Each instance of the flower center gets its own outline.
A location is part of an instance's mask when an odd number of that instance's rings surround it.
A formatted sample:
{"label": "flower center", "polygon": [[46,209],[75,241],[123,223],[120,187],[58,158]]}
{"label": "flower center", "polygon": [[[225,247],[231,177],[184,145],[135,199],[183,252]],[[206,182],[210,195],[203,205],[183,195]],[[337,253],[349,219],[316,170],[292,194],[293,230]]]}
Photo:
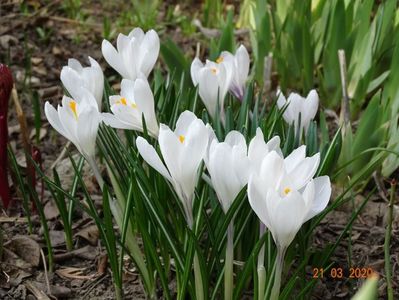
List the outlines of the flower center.
{"label": "flower center", "polygon": [[77,110],[77,103],[73,100],[72,99],[69,103],[69,106],[74,115],[75,119],[78,119]]}
{"label": "flower center", "polygon": [[211,70],[212,74],[216,75],[218,71],[218,69],[213,67],[214,68],[209,69]]}
{"label": "flower center", "polygon": [[287,195],[292,191],[289,187],[286,187],[283,191],[284,194]]}
{"label": "flower center", "polygon": [[179,139],[180,143],[184,144],[183,143],[185,139],[185,136],[183,135],[179,135]]}
{"label": "flower center", "polygon": [[127,101],[126,98],[123,97],[115,103],[120,104],[127,106],[125,105],[127,105]]}
{"label": "flower center", "polygon": [[216,59],[216,63],[219,64],[223,62],[224,60],[225,59],[221,56],[220,56]]}

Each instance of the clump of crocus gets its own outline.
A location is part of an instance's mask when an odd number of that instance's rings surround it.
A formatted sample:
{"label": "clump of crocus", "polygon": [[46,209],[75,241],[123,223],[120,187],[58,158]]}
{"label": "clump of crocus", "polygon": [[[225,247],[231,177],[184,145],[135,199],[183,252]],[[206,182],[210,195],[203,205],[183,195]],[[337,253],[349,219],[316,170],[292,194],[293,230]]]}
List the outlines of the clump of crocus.
{"label": "clump of crocus", "polygon": [[10,200],[10,195],[8,179],[7,168],[7,153],[8,131],[7,121],[8,103],[13,85],[13,81],[11,73],[9,69],[6,65],[0,64],[0,197],[2,200],[4,207],[7,208],[9,204]]}

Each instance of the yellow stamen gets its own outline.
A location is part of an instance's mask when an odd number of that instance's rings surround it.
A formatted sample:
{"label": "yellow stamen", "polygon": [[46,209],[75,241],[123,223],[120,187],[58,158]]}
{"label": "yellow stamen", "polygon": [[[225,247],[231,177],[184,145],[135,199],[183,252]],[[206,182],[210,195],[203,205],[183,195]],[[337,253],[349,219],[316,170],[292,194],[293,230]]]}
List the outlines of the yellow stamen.
{"label": "yellow stamen", "polygon": [[288,195],[291,191],[291,189],[287,187],[286,187],[283,192],[284,192],[285,195]]}
{"label": "yellow stamen", "polygon": [[182,144],[184,142],[185,138],[185,136],[184,135],[180,135],[179,138],[179,140]]}
{"label": "yellow stamen", "polygon": [[216,59],[216,63],[219,64],[223,62],[224,60],[225,59],[221,56]]}
{"label": "yellow stamen", "polygon": [[69,106],[73,113],[76,120],[78,118],[77,111],[77,103],[73,100],[72,99],[69,103]]}
{"label": "yellow stamen", "polygon": [[218,70],[215,68],[211,68],[211,72],[215,75],[216,75]]}
{"label": "yellow stamen", "polygon": [[126,98],[122,97],[120,100],[120,102],[121,104],[126,106],[127,105],[127,101]]}
{"label": "yellow stamen", "polygon": [[136,109],[137,107],[138,106],[134,103],[132,103],[131,106],[132,108]]}

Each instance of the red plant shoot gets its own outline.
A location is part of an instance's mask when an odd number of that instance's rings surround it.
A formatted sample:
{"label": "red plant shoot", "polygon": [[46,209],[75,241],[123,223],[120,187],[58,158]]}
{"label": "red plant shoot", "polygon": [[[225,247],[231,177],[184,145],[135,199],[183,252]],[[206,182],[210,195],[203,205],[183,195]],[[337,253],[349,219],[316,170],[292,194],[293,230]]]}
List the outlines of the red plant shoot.
{"label": "red plant shoot", "polygon": [[13,86],[13,81],[12,76],[10,70],[6,65],[0,64],[0,197],[2,200],[4,207],[7,209],[10,202],[10,192],[8,179],[7,164],[7,154],[8,132],[7,118],[8,110],[8,105],[10,96]]}

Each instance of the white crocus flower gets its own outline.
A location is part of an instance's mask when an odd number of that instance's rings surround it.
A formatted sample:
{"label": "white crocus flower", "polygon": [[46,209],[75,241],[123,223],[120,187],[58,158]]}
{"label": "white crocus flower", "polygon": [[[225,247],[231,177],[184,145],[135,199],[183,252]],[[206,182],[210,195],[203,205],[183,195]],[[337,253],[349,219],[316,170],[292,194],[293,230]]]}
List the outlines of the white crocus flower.
{"label": "white crocus flower", "polygon": [[259,172],[255,172],[250,176],[248,186],[248,196],[250,205],[261,221],[270,231],[277,246],[278,252],[276,262],[276,269],[274,286],[272,290],[271,299],[278,299],[281,277],[281,272],[283,264],[285,251],[292,241],[302,225],[304,223],[322,211],[327,206],[331,193],[331,184],[328,176],[323,176],[312,179],[317,169],[319,162],[319,155],[308,158],[304,158],[306,150],[304,146],[294,151],[291,155],[284,159],[274,151],[270,152],[263,160],[260,167]]}
{"label": "white crocus flower", "polygon": [[[225,214],[227,213],[234,200],[242,189],[247,183],[251,168],[248,167],[249,161],[247,154],[247,145],[244,137],[239,131],[230,131],[227,135],[224,142],[218,142],[217,139],[210,134],[208,136],[212,141],[209,151],[208,159],[205,162],[211,178],[212,185],[217,195],[219,201]],[[233,279],[234,224],[233,218],[228,226],[227,235],[227,240],[225,260],[225,299],[232,299]]]}
{"label": "white crocus flower", "polygon": [[141,28],[134,28],[127,36],[123,34],[119,34],[117,40],[117,49],[114,48],[111,43],[106,40],[103,40],[102,45],[102,52],[105,59],[109,65],[113,68],[124,78],[134,80],[143,76],[147,78],[154,66],[158,57],[160,48],[160,42],[157,33],[153,30],[149,30],[145,34]]}
{"label": "white crocus flower", "polygon": [[261,129],[257,127],[255,138],[254,136],[249,144],[248,151],[248,156],[252,166],[255,172],[259,172],[260,167],[262,161],[266,155],[272,151],[276,151],[280,156],[283,156],[280,147],[280,136],[275,136],[268,141],[266,144],[263,133]]}
{"label": "white crocus flower", "polygon": [[250,170],[248,167],[249,161],[247,155],[247,145],[244,137],[239,131],[230,131],[226,137],[224,142],[219,142],[215,139],[213,140],[209,150],[209,157],[206,166],[210,175],[213,187],[221,204],[223,210],[226,214],[231,205],[241,190],[247,183]]}
{"label": "white crocus flower", "polygon": [[192,207],[192,203],[200,165],[205,155],[208,141],[208,131],[202,120],[198,119],[191,111],[185,111],[180,116],[177,122],[175,131],[172,131],[167,125],[161,124],[158,139],[160,149],[165,165],[161,160],[156,151],[144,138],[138,137],[136,141],[137,147],[144,160],[168,180],[170,181],[178,196],[183,205],[188,225],[191,228],[193,224]]}
{"label": "white crocus flower", "polygon": [[58,106],[57,110],[48,102],[45,103],[45,114],[52,127],[76,146],[79,151],[87,160],[94,159],[95,149],[95,143],[100,120],[100,116],[96,101],[91,93],[82,87],[76,93],[80,96],[74,99],[64,96],[62,100],[62,106]]}
{"label": "white crocus flower", "polygon": [[306,133],[311,121],[315,116],[318,110],[319,98],[316,90],[311,90],[305,100],[305,98],[296,93],[291,93],[287,100],[282,92],[278,91],[278,95],[277,106],[281,109],[286,105],[288,105],[284,112],[283,116],[286,122],[291,125],[293,122],[295,127],[295,132],[298,132],[299,122],[300,117],[300,137],[304,129]]}
{"label": "white crocus flower", "polygon": [[108,125],[115,128],[143,131],[142,117],[144,114],[145,121],[149,134],[157,139],[159,129],[154,108],[154,97],[147,80],[139,78],[134,81],[123,79],[121,83],[121,90],[120,95],[110,96],[111,110],[113,114],[109,113],[103,113],[102,116],[104,122]]}
{"label": "white crocus flower", "polygon": [[83,87],[87,89],[94,97],[97,103],[99,111],[101,110],[102,98],[103,97],[104,79],[103,73],[101,68],[97,61],[90,57],[89,59],[91,66],[87,67],[83,67],[80,62],[75,59],[68,59],[68,65],[62,68],[60,77],[63,84],[66,89],[73,99],[77,99],[80,97],[79,92],[79,87]]}
{"label": "white crocus flower", "polygon": [[222,122],[224,119],[224,99],[229,89],[233,73],[233,68],[232,64],[217,63],[207,60],[204,65],[198,58],[195,58],[191,65],[191,75],[194,86],[198,86],[200,98],[201,98],[208,111],[212,118],[215,118],[217,106],[218,106]]}
{"label": "white crocus flower", "polygon": [[217,60],[217,62],[227,64],[233,64],[233,73],[232,80],[230,85],[229,90],[235,97],[242,101],[244,96],[245,90],[245,84],[248,78],[249,71],[250,61],[249,55],[244,45],[241,45],[237,50],[234,55],[227,51],[223,51],[220,56]]}

